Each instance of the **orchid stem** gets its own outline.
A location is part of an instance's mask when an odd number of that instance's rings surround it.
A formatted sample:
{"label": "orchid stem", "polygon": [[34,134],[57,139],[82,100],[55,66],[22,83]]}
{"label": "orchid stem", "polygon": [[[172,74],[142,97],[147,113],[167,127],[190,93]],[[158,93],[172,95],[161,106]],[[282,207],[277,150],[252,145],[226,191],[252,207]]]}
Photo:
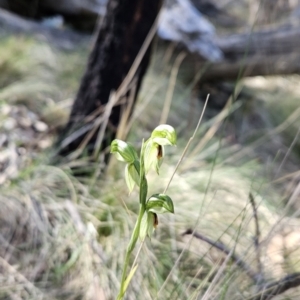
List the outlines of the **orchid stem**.
{"label": "orchid stem", "polygon": [[127,269],[129,264],[130,257],[134,249],[140,234],[140,226],[144,213],[146,209],[146,200],[147,196],[148,188],[147,180],[145,175],[144,160],[144,148],[145,150],[144,143],[143,144],[141,149],[140,166],[140,194],[139,192],[140,207],[138,217],[129,243],[127,247],[122,275],[121,284],[119,293],[117,297],[117,300],[122,300],[124,296],[125,292],[126,274]]}

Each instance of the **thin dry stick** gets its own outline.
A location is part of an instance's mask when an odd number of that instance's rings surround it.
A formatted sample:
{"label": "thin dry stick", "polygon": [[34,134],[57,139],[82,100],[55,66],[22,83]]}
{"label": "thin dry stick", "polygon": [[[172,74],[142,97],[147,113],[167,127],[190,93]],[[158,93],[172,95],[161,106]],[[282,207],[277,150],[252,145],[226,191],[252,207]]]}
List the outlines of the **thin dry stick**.
{"label": "thin dry stick", "polygon": [[186,153],[198,130],[200,126],[204,113],[206,109],[206,108],[209,98],[210,95],[208,93],[206,100],[200,117],[197,125],[195,129],[193,134],[189,140],[176,166],[168,183],[163,193],[165,194],[169,187],[176,173],[178,168],[182,161],[185,156]]}
{"label": "thin dry stick", "polygon": [[144,241],[142,241],[139,247],[133,263],[131,269],[129,273],[130,275],[130,273],[136,264],[138,257],[142,248],[144,244]]}
{"label": "thin dry stick", "polygon": [[126,101],[127,105],[126,105],[124,110],[121,114],[121,120],[118,126],[117,134],[116,137],[117,139],[126,140],[130,127],[129,125],[129,121],[132,109],[134,103],[134,99],[136,94],[137,83],[136,76],[133,80],[132,87],[130,90],[129,97],[128,95],[128,100]]}
{"label": "thin dry stick", "polygon": [[274,177],[276,178],[280,172],[282,168],[282,167],[286,161],[286,160],[290,154],[298,139],[300,132],[300,127],[299,127],[297,132],[291,144],[282,161],[276,172],[275,176]]}
{"label": "thin dry stick", "polygon": [[293,288],[298,287],[300,286],[300,273],[294,273],[286,276],[277,281],[272,282],[265,284],[261,290],[261,292],[247,299],[250,300],[269,300],[276,296],[282,294],[289,289]]}
{"label": "thin dry stick", "polygon": [[[130,129],[132,125],[135,120],[136,119],[141,116],[142,113],[147,106],[153,98],[153,97],[157,92],[158,90],[164,86],[164,81],[162,80],[156,80],[159,82],[156,82],[155,86],[150,89],[150,90],[144,98],[142,102],[142,105],[140,105],[139,109],[135,111],[129,122],[128,128],[129,127]],[[176,45],[174,44],[170,44],[166,51],[164,56],[162,60],[163,60],[164,65],[168,64],[174,51],[176,47]],[[166,66],[161,71],[158,76],[160,76],[157,78],[159,78],[169,71],[170,67]],[[196,78],[199,79],[199,76]]]}
{"label": "thin dry stick", "polygon": [[[254,244],[256,252],[257,267],[259,278],[258,278],[260,282],[263,278],[263,266],[261,262],[261,256],[260,237],[260,230],[258,218],[257,209],[254,197],[253,197],[252,193],[249,193],[249,197],[250,203],[252,207],[254,220],[255,222],[255,229]],[[260,283],[258,282],[257,282],[258,284]]]}
{"label": "thin dry stick", "polygon": [[214,288],[214,286],[217,282],[221,276],[226,267],[228,262],[231,257],[232,259],[233,252],[234,250],[232,249],[228,254],[226,258],[219,269],[218,270],[217,274],[214,277],[208,288],[205,293],[203,297],[202,296],[202,300],[208,300]]}
{"label": "thin dry stick", "polygon": [[[92,129],[96,126],[96,122],[98,122],[99,125],[98,126],[101,124],[102,120],[99,122],[99,116],[101,117],[102,114],[105,110],[105,106],[103,105],[99,107],[90,114],[85,117],[83,121],[86,124],[81,127],[70,135],[65,138],[62,142],[60,148],[62,149],[74,141],[85,133]],[[89,125],[89,122],[91,122],[96,119],[96,120],[94,124],[90,123]],[[97,126],[96,130],[98,128]]]}
{"label": "thin dry stick", "polygon": [[133,115],[130,119],[128,123],[128,128],[131,128],[133,123],[135,122],[135,120],[144,115],[142,113],[158,91],[162,84],[157,83],[147,94],[143,99],[142,103],[139,108],[134,111]]}
{"label": "thin dry stick", "polygon": [[179,68],[183,60],[186,56],[186,53],[182,52],[177,56],[177,57],[174,64],[172,69],[168,87],[166,98],[162,112],[160,122],[160,124],[163,124],[167,122],[167,120],[169,113],[172,100],[174,92],[176,81],[178,74]]}
{"label": "thin dry stick", "polygon": [[[204,241],[211,245],[213,247],[228,255],[233,251],[223,244],[224,243],[214,241],[207,237],[191,229],[187,229],[182,235],[191,235],[196,238],[200,240]],[[243,259],[236,254],[232,252],[231,257],[232,261],[243,270],[244,270],[247,275],[256,283],[259,276]]]}
{"label": "thin dry stick", "polygon": [[68,160],[75,160],[83,151],[88,143],[103,121],[105,116],[103,114],[96,119],[93,124],[87,124],[91,126],[89,130],[90,130],[78,147],[76,150],[67,156]]}
{"label": "thin dry stick", "polygon": [[104,112],[105,108],[105,105],[101,105],[97,108],[83,119],[84,122],[87,123],[93,121],[95,119]]}
{"label": "thin dry stick", "polygon": [[[102,115],[106,108],[107,103],[102,105],[101,105],[83,119],[84,122],[87,123],[92,121],[98,117],[98,116]],[[116,106],[121,104],[126,103],[126,101],[116,101]],[[130,87],[131,89],[131,84]]]}
{"label": "thin dry stick", "polygon": [[[216,118],[215,124],[212,126],[210,128],[200,142],[195,148],[191,154],[191,156],[194,156],[195,154],[200,152],[211,138],[213,137],[219,128],[219,125],[220,127],[222,120],[226,118],[232,109],[233,97],[233,95],[231,95],[226,103],[225,107],[222,110],[218,115]],[[235,93],[236,97],[240,92],[242,87],[240,87]]]}
{"label": "thin dry stick", "polygon": [[170,43],[165,52],[164,53],[162,60],[165,63],[163,64],[168,64],[170,61],[172,56],[175,51],[175,50],[178,45],[175,44],[177,43]]}
{"label": "thin dry stick", "polygon": [[[299,119],[300,113],[300,108],[299,106],[285,121],[275,128],[271,130],[266,134],[256,140],[256,141],[251,144],[251,148],[254,149],[254,148],[266,143],[267,140],[273,136],[282,132],[297,121]],[[229,163],[233,158],[233,156],[235,161],[236,161],[241,157],[248,151],[249,151],[249,147],[242,147],[241,150],[235,153],[231,156],[223,161],[223,164]]]}
{"label": "thin dry stick", "polygon": [[[192,151],[189,155],[189,157],[193,157],[194,156],[198,153],[203,150],[203,149],[215,134],[222,124],[223,120],[227,117],[228,117],[228,114],[239,107],[236,103],[233,105],[236,107],[230,106],[231,102],[231,100],[229,99],[222,111],[216,116],[214,121],[212,125],[201,139],[200,141]],[[189,160],[184,164],[183,169],[187,169],[194,163],[193,160]]]}
{"label": "thin dry stick", "polygon": [[[286,204],[280,216],[279,216],[267,235],[261,243],[261,244],[265,244],[269,243],[276,230],[282,223],[285,219],[285,217],[287,214],[291,206],[297,198],[300,193],[300,181]],[[290,217],[296,217],[296,215],[298,215],[299,210],[298,210]]]}
{"label": "thin dry stick", "polygon": [[294,172],[293,172],[283,176],[274,180],[270,182],[272,184],[284,181],[292,177],[292,178],[294,177],[298,177],[300,175],[300,171],[299,170]]}
{"label": "thin dry stick", "polygon": [[70,144],[74,141],[79,137],[93,128],[93,124],[86,124],[79,129],[75,131],[70,135],[62,141],[60,148],[62,149],[69,145]]}
{"label": "thin dry stick", "polygon": [[[175,175],[175,174],[187,151],[198,130],[202,120],[209,98],[210,95],[208,93],[206,100],[201,114],[197,125],[194,132],[192,136],[189,140],[175,168],[167,185],[163,193],[165,194],[169,187]],[[157,294],[157,299],[161,292],[165,287],[172,273],[172,270],[176,268],[178,265],[181,258],[185,251],[185,249],[183,249],[177,259],[177,260],[168,275],[160,289]]]}
{"label": "thin dry stick", "polygon": [[190,282],[188,286],[187,285],[187,290],[191,290],[189,289],[191,288],[193,283],[194,283],[194,279],[199,277],[200,273],[203,271],[203,267],[201,266],[196,273],[193,278]]}
{"label": "thin dry stick", "polygon": [[99,132],[97,138],[94,149],[93,157],[94,156],[96,159],[100,151],[101,144],[103,140],[105,132],[109,119],[113,106],[115,105],[118,98],[117,98],[115,93],[112,93],[108,102],[105,109],[103,116],[103,121]]}

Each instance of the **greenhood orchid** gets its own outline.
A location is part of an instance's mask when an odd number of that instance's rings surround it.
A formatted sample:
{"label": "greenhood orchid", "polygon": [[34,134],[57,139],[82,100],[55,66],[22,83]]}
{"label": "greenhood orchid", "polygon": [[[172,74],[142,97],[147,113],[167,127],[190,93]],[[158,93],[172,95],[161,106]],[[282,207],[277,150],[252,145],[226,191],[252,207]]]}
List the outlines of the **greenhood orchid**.
{"label": "greenhood orchid", "polygon": [[173,146],[176,145],[177,138],[176,133],[173,127],[169,125],[164,124],[160,125],[154,129],[149,139],[146,143],[145,148],[145,169],[146,175],[152,167],[159,175],[159,170],[162,164],[164,155],[164,146],[169,145]]}
{"label": "greenhood orchid", "polygon": [[159,170],[162,164],[164,153],[164,146],[170,145],[172,146],[176,145],[176,132],[172,126],[164,124],[159,126],[154,129],[149,139],[142,143],[140,158],[133,146],[116,138],[111,144],[111,153],[115,154],[117,159],[126,163],[125,170],[125,177],[126,183],[130,193],[136,184],[139,188],[139,201],[140,207],[138,217],[129,243],[127,248],[122,276],[120,291],[117,299],[121,300],[124,296],[129,283],[136,269],[136,265],[132,268],[128,275],[126,271],[129,264],[131,254],[139,238],[143,242],[147,236],[151,237],[158,224],[158,219],[157,214],[162,213],[174,213],[174,206],[170,197],[165,194],[155,194],[147,199],[148,185],[146,175],[152,167],[159,175]]}

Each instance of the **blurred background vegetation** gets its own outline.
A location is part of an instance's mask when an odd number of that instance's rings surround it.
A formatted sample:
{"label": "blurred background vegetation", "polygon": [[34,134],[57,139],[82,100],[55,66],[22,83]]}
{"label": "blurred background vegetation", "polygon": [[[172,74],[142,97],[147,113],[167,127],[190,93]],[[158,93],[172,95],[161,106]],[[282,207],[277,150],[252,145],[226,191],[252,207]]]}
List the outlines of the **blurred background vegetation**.
{"label": "blurred background vegetation", "polygon": [[[137,147],[162,120],[175,127],[178,133],[178,146],[168,150],[160,177],[150,173],[150,192],[163,191],[197,123],[208,92],[210,97],[201,126],[168,190],[175,204],[175,216],[162,216],[153,238],[145,244],[138,262],[139,266],[125,299],[257,299],[258,285],[248,273],[219,249],[184,232],[191,229],[214,241],[218,241],[229,249],[267,282],[279,280],[288,274],[300,273],[300,191],[299,187],[300,139],[300,75],[257,76],[201,83],[202,66],[195,71],[187,60],[177,64],[179,55],[190,53],[169,43],[156,39],[153,48],[151,64],[146,74],[129,127],[128,140]],[[58,135],[66,123],[91,47],[99,10],[93,1],[87,2],[90,6],[72,13],[47,1],[36,10],[37,0],[30,4],[20,1],[0,1],[0,5],[26,19],[33,27],[27,32],[5,25],[0,30],[0,299],[114,299],[117,295],[125,250],[134,224],[138,207],[136,190],[129,197],[124,180],[123,166],[112,159],[105,173],[95,172],[89,177],[73,176],[72,167],[92,164],[87,159],[81,158],[70,162],[52,163],[55,152],[53,146]],[[223,1],[199,1],[199,9],[212,3],[221,10],[206,16],[216,27],[216,35],[244,32],[254,27],[259,29],[280,24],[297,24],[298,1]],[[48,25],[50,30],[67,30],[56,40],[38,27],[48,21],[58,22],[59,28]],[[300,288],[296,286],[273,299],[300,299]],[[254,211],[249,198],[251,192],[256,203],[260,234],[256,233]],[[94,170],[101,167],[94,163]],[[259,237],[259,245],[254,244]]]}

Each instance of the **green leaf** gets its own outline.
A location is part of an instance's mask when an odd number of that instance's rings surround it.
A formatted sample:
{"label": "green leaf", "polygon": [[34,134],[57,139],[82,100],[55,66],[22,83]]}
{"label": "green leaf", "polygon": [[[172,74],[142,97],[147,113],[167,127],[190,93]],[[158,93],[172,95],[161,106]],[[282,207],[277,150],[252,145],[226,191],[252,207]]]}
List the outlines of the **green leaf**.
{"label": "green leaf", "polygon": [[165,194],[153,194],[148,200],[146,204],[146,209],[148,212],[159,213],[165,213],[167,212],[174,213],[174,207],[172,199],[167,195]]}
{"label": "green leaf", "polygon": [[125,179],[127,186],[129,190],[129,193],[131,193],[135,185],[135,182],[130,173],[130,164],[127,164],[125,168]]}
{"label": "green leaf", "polygon": [[151,137],[152,141],[162,146],[167,145],[176,145],[177,139],[177,137],[175,129],[171,126],[166,124],[163,124],[158,126],[152,131]]}
{"label": "green leaf", "polygon": [[129,190],[129,193],[131,193],[136,183],[139,187],[139,182],[140,178],[134,163],[132,164],[127,164],[125,168],[125,180]]}
{"label": "green leaf", "polygon": [[138,156],[136,151],[132,145],[125,142],[121,140],[117,139],[116,139],[112,141],[111,146],[111,153],[116,154],[117,159],[121,161],[124,161],[130,164],[134,163],[135,160],[138,160]]}

